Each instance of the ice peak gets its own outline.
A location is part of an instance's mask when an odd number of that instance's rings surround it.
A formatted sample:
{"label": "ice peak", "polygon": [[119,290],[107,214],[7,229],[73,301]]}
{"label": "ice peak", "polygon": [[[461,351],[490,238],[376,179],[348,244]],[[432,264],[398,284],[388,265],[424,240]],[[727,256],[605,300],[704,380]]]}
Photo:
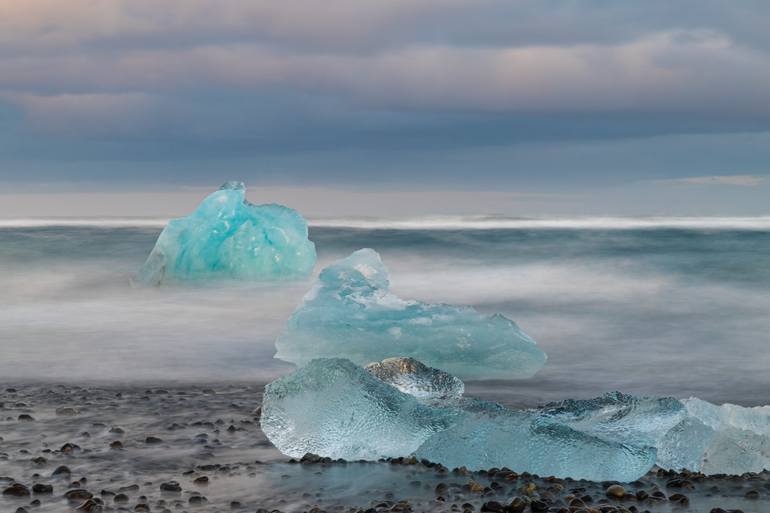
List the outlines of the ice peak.
{"label": "ice peak", "polygon": [[245,183],[241,181],[228,181],[220,186],[219,190],[232,190],[245,191],[246,189]]}

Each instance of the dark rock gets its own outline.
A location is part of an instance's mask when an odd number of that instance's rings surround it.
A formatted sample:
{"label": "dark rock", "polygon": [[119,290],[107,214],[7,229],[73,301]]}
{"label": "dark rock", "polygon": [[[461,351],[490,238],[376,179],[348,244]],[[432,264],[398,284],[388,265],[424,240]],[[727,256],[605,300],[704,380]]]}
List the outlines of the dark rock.
{"label": "dark rock", "polygon": [[76,444],[70,443],[66,443],[60,448],[60,452],[61,452],[65,454],[69,454],[81,450],[80,446]]}
{"label": "dark rock", "polygon": [[159,444],[163,442],[163,440],[157,437],[152,436],[148,436],[147,438],[146,436],[145,443],[148,444]]}
{"label": "dark rock", "polygon": [[14,483],[8,487],[3,490],[2,494],[6,496],[21,497],[30,496],[31,494],[29,489],[25,486],[19,483]]}
{"label": "dark rock", "polygon": [[54,486],[45,484],[39,483],[33,485],[32,490],[33,494],[52,494],[53,492],[53,487]]}
{"label": "dark rock", "polygon": [[103,510],[103,505],[100,499],[90,498],[83,502],[76,510],[84,511],[90,513],[101,513]]}
{"label": "dark rock", "polygon": [[528,500],[524,498],[516,496],[512,500],[507,509],[509,513],[522,513],[526,509],[529,504]]}
{"label": "dark rock", "polygon": [[171,493],[177,493],[175,494],[181,493],[182,489],[179,483],[175,481],[171,481],[160,484],[160,489],[162,492]]}
{"label": "dark rock", "polygon": [[66,498],[71,501],[86,501],[92,498],[93,494],[84,489],[74,489],[66,492],[65,495]]}
{"label": "dark rock", "polygon": [[744,495],[746,499],[754,500],[758,500],[760,497],[760,492],[757,490],[749,490]]}
{"label": "dark rock", "polygon": [[681,506],[688,506],[689,504],[689,498],[686,496],[682,494],[674,494],[669,497],[669,501],[677,504]]}
{"label": "dark rock", "polygon": [[490,501],[482,504],[480,512],[500,513],[504,513],[505,509],[502,504],[496,501]]}
{"label": "dark rock", "polygon": [[194,495],[189,498],[188,503],[191,505],[199,505],[203,504],[208,501],[206,497],[204,496],[198,495]]}
{"label": "dark rock", "polygon": [[58,467],[53,471],[52,476],[67,476],[71,475],[71,473],[70,469],[66,466],[63,465]]}

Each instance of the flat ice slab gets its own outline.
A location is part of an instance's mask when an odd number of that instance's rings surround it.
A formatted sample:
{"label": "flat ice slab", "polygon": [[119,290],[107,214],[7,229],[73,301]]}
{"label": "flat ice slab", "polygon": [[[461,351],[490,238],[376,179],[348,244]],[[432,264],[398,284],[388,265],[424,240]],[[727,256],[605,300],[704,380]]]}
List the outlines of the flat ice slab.
{"label": "flat ice slab", "polygon": [[485,315],[471,307],[424,303],[400,298],[389,292],[388,272],[377,253],[371,249],[362,249],[324,269],[315,285],[288,321],[285,329],[276,342],[277,358],[302,366],[314,358],[344,357],[360,365],[393,357],[412,357],[427,365],[444,370],[462,379],[524,378],[532,376],[545,364],[546,356],[533,340],[511,320],[499,314]]}
{"label": "flat ice slab", "polygon": [[240,182],[228,182],[217,191],[205,198],[190,216],[171,220],[159,236],[155,246],[144,264],[135,276],[134,284],[157,285],[165,282],[199,280],[218,278],[254,281],[268,281],[301,278],[310,275],[316,260],[315,246],[308,238],[307,223],[297,211],[278,204],[254,205],[245,200],[245,185]]}

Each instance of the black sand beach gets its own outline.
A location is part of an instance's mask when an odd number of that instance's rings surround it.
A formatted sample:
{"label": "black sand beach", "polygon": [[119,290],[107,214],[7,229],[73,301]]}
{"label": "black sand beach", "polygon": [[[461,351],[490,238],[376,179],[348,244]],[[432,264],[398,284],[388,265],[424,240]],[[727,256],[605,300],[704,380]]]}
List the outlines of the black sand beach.
{"label": "black sand beach", "polygon": [[514,469],[494,469],[478,472],[447,468],[408,458],[385,462],[333,462],[310,456],[299,462],[290,460],[274,449],[261,431],[258,418],[262,386],[258,384],[89,386],[5,383],[0,389],[0,510],[12,512],[105,511],[181,511],[382,512],[386,511],[477,512],[550,512],[571,513],[737,511],[760,513],[770,512],[770,472],[737,476],[711,476],[655,470],[634,483],[587,482],[516,473]]}

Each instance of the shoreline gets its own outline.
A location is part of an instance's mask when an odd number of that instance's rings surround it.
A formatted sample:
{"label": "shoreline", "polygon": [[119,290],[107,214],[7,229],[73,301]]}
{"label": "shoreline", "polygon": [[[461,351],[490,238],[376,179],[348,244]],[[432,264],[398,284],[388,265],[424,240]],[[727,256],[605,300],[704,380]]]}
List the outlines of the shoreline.
{"label": "shoreline", "polygon": [[211,511],[350,511],[524,512],[537,511],[595,513],[626,512],[710,511],[716,508],[760,513],[770,502],[770,472],[740,476],[710,476],[689,472],[653,471],[634,483],[622,483],[622,494],[612,481],[603,483],[535,476],[501,468],[474,472],[403,458],[379,462],[335,462],[311,456],[296,464],[278,452],[263,435],[255,413],[261,402],[261,386],[253,384],[149,385],[84,386],[47,384],[5,385],[0,390],[0,488],[7,490],[17,484],[29,491],[29,496],[0,495],[0,509],[11,511],[77,511]]}

